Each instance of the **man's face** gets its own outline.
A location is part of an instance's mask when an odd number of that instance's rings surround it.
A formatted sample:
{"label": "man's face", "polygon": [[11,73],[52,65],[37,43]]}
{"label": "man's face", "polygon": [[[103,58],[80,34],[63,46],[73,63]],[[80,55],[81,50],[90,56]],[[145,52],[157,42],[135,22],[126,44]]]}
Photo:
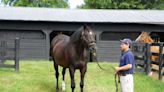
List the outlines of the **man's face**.
{"label": "man's face", "polygon": [[124,51],[128,49],[129,47],[129,45],[124,43],[121,43],[120,46],[121,51]]}

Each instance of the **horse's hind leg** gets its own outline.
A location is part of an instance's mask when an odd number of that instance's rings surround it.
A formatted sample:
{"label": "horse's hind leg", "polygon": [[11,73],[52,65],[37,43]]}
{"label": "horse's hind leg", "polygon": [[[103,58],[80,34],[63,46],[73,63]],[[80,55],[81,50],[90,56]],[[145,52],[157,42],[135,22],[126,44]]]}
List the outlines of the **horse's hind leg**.
{"label": "horse's hind leg", "polygon": [[56,72],[55,76],[56,74],[56,92],[60,91],[59,90],[58,81],[59,74],[58,70],[58,66],[55,62],[54,60],[54,67]]}
{"label": "horse's hind leg", "polygon": [[66,68],[63,68],[62,73],[63,78],[61,79],[63,80],[62,83],[62,90],[65,91],[65,76]]}
{"label": "horse's hind leg", "polygon": [[81,92],[83,92],[84,82],[84,77],[86,72],[87,66],[86,66],[81,69],[80,70],[80,79],[81,77],[80,86]]}

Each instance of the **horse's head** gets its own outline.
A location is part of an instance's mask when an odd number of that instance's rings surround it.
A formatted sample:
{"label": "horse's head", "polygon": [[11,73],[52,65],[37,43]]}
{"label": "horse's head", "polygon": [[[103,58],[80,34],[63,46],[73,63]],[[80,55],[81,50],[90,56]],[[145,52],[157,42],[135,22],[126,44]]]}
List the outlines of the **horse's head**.
{"label": "horse's head", "polygon": [[84,45],[91,50],[91,51],[96,50],[97,46],[96,48],[96,43],[95,34],[91,28],[87,26],[84,26],[82,31],[81,34],[81,39]]}
{"label": "horse's head", "polygon": [[146,43],[150,43],[155,42],[153,40],[147,32],[142,32],[135,41],[135,42]]}

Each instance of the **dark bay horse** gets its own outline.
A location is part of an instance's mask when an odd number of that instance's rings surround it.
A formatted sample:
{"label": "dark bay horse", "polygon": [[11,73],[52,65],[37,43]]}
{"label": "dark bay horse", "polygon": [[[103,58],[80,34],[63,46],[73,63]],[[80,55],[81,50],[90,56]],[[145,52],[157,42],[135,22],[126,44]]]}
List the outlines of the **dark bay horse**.
{"label": "dark bay horse", "polygon": [[[135,42],[146,43],[150,43],[148,44],[154,43],[154,41],[148,33],[143,31],[137,38],[135,41]],[[157,53],[159,53],[159,48],[160,50],[159,46],[151,46],[150,48],[150,52]],[[156,61],[160,58],[157,56],[151,56],[150,59],[152,61]],[[164,49],[163,47],[163,52],[161,53],[164,53]],[[153,64],[151,64],[151,67],[153,67]],[[148,75],[152,75],[152,71],[151,73]],[[164,63],[164,60],[163,61]]]}
{"label": "dark bay horse", "polygon": [[80,86],[81,92],[83,92],[84,81],[84,77],[87,69],[88,53],[89,50],[96,51],[96,45],[95,34],[89,26],[84,26],[79,29],[79,30],[74,32],[71,36],[70,38],[69,36],[62,34],[60,34],[56,36],[53,39],[51,43],[51,57],[53,58],[55,71],[56,71],[56,92],[60,91],[59,90],[58,81],[59,74],[58,70],[58,66],[62,66],[63,68],[62,73],[63,77],[62,86],[62,90],[65,90],[65,86],[64,77],[66,69],[67,67],[69,70],[71,80],[71,84],[72,92],[74,92],[75,85],[74,78],[74,74],[76,69],[79,69],[80,71]]}

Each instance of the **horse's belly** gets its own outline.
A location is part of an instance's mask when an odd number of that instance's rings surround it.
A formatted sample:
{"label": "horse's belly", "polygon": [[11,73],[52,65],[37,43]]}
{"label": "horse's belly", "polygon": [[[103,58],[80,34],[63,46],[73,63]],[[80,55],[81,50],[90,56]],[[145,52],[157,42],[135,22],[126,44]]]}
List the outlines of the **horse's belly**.
{"label": "horse's belly", "polygon": [[60,60],[58,61],[59,60],[55,61],[56,64],[61,66],[65,68],[68,68],[69,66],[68,67],[68,63],[69,62]]}
{"label": "horse's belly", "polygon": [[75,66],[76,69],[80,69],[86,66],[87,62],[85,61],[79,61],[76,63],[75,64],[76,68]]}
{"label": "horse's belly", "polygon": [[69,63],[68,61],[64,56],[64,54],[60,53],[56,53],[54,56],[55,62],[56,64],[61,66],[67,68]]}
{"label": "horse's belly", "polygon": [[55,46],[53,50],[53,56],[55,60],[55,62],[56,64],[66,68],[68,67],[68,61],[64,54],[65,54],[64,49],[65,47],[59,44]]}

